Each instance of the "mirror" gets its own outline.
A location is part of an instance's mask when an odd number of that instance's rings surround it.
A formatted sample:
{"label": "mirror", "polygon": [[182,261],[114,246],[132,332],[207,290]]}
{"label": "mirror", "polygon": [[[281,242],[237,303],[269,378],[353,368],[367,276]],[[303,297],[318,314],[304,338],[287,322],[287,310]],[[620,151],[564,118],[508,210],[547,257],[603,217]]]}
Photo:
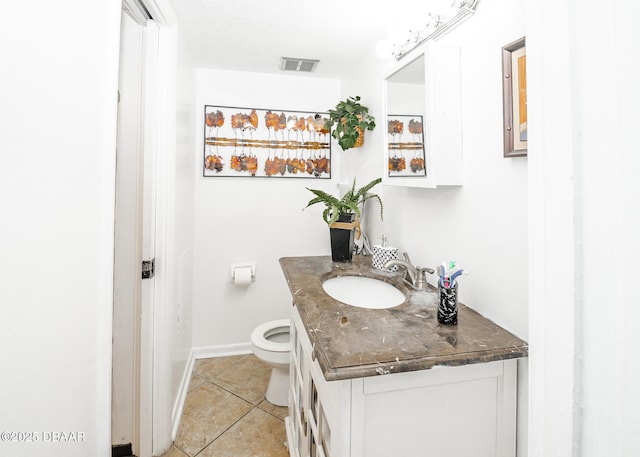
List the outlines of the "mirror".
{"label": "mirror", "polygon": [[387,78],[387,103],[389,111],[401,110],[408,108],[410,109],[416,106],[420,109],[424,110],[424,97],[420,99],[414,95],[414,90],[418,91],[421,90],[424,96],[425,78],[425,58],[423,53],[416,58],[398,70]]}
{"label": "mirror", "polygon": [[405,64],[385,79],[386,98],[385,109],[386,122],[385,129],[386,159],[385,182],[389,184],[429,187],[428,180],[431,172],[428,157],[429,152],[425,142],[425,126],[429,121],[426,111],[425,54],[420,54],[411,61]]}

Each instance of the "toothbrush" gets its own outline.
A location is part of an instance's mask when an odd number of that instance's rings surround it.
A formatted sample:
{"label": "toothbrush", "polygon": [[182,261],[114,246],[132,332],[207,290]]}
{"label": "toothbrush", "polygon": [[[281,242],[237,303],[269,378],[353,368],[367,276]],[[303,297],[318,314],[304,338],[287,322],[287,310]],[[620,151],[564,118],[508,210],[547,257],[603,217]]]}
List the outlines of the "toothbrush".
{"label": "toothbrush", "polygon": [[440,284],[442,287],[446,287],[445,285],[446,269],[445,264],[443,261],[442,264],[438,266],[438,271]]}
{"label": "toothbrush", "polygon": [[460,269],[459,269],[453,273],[450,277],[451,285],[452,288],[455,283],[456,279],[457,278],[463,274],[464,270]]}

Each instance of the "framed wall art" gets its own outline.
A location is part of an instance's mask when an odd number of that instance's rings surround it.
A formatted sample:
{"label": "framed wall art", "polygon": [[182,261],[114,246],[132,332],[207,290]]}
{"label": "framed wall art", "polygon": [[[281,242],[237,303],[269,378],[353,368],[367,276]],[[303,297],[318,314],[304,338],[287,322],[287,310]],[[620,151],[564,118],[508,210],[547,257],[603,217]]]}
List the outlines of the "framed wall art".
{"label": "framed wall art", "polygon": [[204,138],[203,177],[255,177],[327,179],[331,177],[331,151],[330,130],[325,127],[325,121],[329,118],[327,113],[275,110],[221,106],[204,105]]}
{"label": "framed wall art", "polygon": [[526,71],[526,56],[525,37],[507,45],[502,48],[503,90],[503,116],[504,158],[527,156],[527,94]]}
{"label": "framed wall art", "polygon": [[387,122],[388,177],[401,177],[418,176],[423,177],[427,175],[425,156],[423,125],[423,115],[387,115]]}

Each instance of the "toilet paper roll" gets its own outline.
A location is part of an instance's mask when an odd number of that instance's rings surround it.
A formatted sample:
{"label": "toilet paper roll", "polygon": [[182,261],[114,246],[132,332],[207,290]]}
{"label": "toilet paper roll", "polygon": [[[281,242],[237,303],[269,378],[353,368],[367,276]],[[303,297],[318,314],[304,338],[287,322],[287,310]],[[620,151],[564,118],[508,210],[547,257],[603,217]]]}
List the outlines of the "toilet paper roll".
{"label": "toilet paper roll", "polygon": [[245,267],[238,267],[234,269],[233,282],[237,285],[245,286],[251,284],[252,280],[252,269],[249,265]]}

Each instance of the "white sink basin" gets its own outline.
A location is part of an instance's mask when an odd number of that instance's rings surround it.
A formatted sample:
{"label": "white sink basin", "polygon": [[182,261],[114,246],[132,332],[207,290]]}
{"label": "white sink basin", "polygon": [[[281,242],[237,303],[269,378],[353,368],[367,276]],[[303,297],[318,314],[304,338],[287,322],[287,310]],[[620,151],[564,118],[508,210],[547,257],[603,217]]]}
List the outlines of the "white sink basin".
{"label": "white sink basin", "polygon": [[392,285],[376,279],[358,276],[342,276],[329,279],[323,282],[323,288],[326,293],[333,298],[346,304],[362,308],[377,309],[382,309],[391,308],[399,305],[405,301],[406,297],[401,291]]}

